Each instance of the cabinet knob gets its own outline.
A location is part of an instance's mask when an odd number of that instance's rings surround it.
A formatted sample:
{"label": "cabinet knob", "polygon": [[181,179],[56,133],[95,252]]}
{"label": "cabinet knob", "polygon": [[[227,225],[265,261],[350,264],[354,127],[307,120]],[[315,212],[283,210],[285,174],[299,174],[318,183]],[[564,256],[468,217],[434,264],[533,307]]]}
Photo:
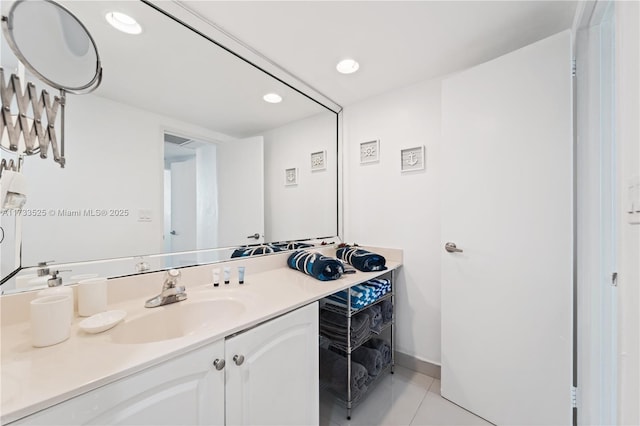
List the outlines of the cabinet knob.
{"label": "cabinet knob", "polygon": [[234,355],[233,360],[234,361],[236,365],[240,366],[244,361],[244,356],[242,355]]}
{"label": "cabinet knob", "polygon": [[225,366],[225,360],[223,359],[216,359],[213,363],[214,366],[218,371],[223,369]]}

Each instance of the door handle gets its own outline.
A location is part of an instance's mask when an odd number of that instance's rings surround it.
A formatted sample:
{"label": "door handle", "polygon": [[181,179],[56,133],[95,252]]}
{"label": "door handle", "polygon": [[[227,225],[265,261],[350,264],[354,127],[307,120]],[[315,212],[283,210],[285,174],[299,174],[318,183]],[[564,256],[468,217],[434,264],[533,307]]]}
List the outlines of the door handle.
{"label": "door handle", "polygon": [[173,230],[169,232],[171,233],[169,234],[173,235],[177,235],[177,232],[174,230]]}
{"label": "door handle", "polygon": [[247,236],[247,238],[252,238],[258,240],[260,238],[260,234],[259,233],[255,233],[255,234]]}
{"label": "door handle", "polygon": [[448,241],[445,245],[445,250],[450,253],[461,252],[459,253],[463,252],[463,250],[457,248],[455,243],[449,242]]}

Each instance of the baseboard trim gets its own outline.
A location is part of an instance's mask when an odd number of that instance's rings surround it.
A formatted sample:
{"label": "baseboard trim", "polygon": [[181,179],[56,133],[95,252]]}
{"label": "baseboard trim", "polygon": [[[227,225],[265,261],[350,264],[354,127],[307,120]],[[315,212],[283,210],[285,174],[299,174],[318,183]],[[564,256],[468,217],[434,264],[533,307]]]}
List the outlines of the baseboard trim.
{"label": "baseboard trim", "polygon": [[395,364],[400,366],[437,379],[441,379],[441,366],[422,360],[401,352],[395,351]]}

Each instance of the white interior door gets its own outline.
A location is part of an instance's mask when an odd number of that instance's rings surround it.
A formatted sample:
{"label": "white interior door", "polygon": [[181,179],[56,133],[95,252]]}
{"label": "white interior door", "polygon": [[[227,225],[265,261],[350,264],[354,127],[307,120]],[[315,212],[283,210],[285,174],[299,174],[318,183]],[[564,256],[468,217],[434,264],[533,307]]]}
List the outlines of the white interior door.
{"label": "white interior door", "polygon": [[[571,392],[573,377],[573,173],[571,43],[570,32],[566,31],[451,77],[442,83],[443,129],[442,262],[442,396],[498,425],[567,425],[572,423]],[[464,252],[450,253],[443,248],[446,242],[454,243]]]}
{"label": "white interior door", "polygon": [[196,246],[197,222],[197,215],[196,204],[197,200],[196,187],[196,173],[195,156],[185,161],[175,162],[171,163],[171,228],[170,233],[167,237],[171,239],[171,249],[173,252],[193,250]]}
{"label": "white interior door", "polygon": [[[222,247],[228,246],[259,243],[264,241],[264,168],[263,137],[260,136],[221,144],[217,148],[218,155],[219,209],[219,219],[220,223],[218,245]],[[247,237],[258,233],[257,239]]]}

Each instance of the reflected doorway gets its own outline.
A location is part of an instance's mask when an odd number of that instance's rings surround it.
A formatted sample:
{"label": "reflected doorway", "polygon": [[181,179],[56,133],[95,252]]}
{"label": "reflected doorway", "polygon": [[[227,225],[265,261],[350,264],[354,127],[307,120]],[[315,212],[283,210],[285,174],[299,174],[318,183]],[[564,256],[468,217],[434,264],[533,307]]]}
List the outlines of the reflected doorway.
{"label": "reflected doorway", "polygon": [[[164,132],[164,252],[180,252],[217,246],[218,210],[217,206],[218,190],[216,165],[217,147],[214,143]],[[186,263],[196,259],[185,259]]]}

